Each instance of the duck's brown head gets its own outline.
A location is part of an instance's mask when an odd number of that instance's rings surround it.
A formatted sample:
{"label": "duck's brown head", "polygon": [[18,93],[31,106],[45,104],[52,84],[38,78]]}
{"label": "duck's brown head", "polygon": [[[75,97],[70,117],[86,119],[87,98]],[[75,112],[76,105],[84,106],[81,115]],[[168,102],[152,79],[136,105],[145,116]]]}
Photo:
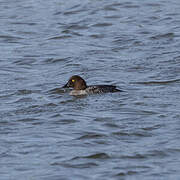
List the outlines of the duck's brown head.
{"label": "duck's brown head", "polygon": [[67,84],[64,85],[63,88],[67,88],[71,87],[75,90],[83,90],[87,88],[87,87],[86,83],[84,79],[77,75],[72,76],[68,81]]}

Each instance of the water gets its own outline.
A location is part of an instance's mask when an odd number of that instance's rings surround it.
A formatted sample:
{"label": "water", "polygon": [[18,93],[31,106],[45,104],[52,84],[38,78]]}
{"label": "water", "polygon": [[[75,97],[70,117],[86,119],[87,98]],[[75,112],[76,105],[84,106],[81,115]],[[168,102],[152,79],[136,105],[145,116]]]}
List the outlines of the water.
{"label": "water", "polygon": [[[48,1],[38,0],[0,0],[0,7],[0,143],[0,179],[5,180],[26,179],[51,180],[118,179],[180,179],[180,141],[180,115],[179,111],[180,105],[179,87],[180,83],[180,24],[180,1],[176,0],[143,1],[115,0],[110,1],[102,0],[76,0],[62,1],[54,0]],[[106,94],[83,97],[72,97],[61,88],[73,74],[81,75],[90,84],[114,84],[125,91],[122,93]]]}

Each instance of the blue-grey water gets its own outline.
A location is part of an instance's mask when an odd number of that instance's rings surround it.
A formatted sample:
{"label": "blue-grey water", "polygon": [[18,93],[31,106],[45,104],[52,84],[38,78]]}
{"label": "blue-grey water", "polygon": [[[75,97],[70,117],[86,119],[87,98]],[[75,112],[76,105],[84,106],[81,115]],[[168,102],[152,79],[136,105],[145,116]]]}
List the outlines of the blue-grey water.
{"label": "blue-grey water", "polygon": [[[180,179],[180,64],[180,0],[150,0],[146,1],[140,0],[59,0],[0,0],[0,179],[5,180],[101,180],[120,179],[135,180],[144,179],[153,180]],[[61,88],[73,74],[81,75],[89,84],[114,84],[125,91],[121,93],[111,93],[78,97],[73,97],[66,91]]]}

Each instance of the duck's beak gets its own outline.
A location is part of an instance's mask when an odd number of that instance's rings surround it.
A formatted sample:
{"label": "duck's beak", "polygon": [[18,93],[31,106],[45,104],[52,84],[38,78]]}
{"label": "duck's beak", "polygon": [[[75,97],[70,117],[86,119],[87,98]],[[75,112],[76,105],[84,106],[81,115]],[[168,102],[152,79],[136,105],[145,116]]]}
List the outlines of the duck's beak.
{"label": "duck's beak", "polygon": [[68,88],[69,86],[67,82],[62,88]]}

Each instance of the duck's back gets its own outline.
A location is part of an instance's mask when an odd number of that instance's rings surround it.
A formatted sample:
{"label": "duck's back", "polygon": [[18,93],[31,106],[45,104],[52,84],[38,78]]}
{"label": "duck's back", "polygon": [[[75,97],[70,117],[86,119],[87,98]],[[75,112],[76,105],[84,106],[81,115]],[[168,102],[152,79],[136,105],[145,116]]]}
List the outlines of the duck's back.
{"label": "duck's back", "polygon": [[122,90],[117,89],[116,86],[110,85],[90,85],[92,86],[88,86],[86,89],[86,92],[89,93],[104,93],[113,92],[111,93],[120,91]]}

